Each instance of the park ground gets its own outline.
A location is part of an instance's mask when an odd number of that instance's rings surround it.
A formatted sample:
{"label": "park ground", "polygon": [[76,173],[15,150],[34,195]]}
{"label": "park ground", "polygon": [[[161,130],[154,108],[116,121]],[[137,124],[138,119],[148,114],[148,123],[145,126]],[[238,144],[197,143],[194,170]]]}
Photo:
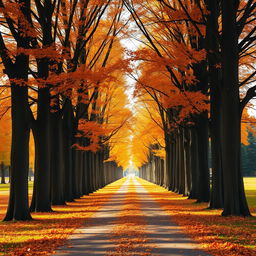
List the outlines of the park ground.
{"label": "park ground", "polygon": [[[249,256],[256,255],[256,190],[255,186],[256,182],[256,178],[244,178],[248,202],[253,216],[248,218],[236,217],[220,217],[221,210],[209,210],[206,203],[195,203],[195,200],[188,200],[187,198],[168,191],[163,188],[138,178],[135,180],[147,191],[148,195],[154,199],[162,210],[170,217],[171,221],[179,225],[183,232],[199,243],[201,249],[213,255],[238,256]],[[105,205],[128,180],[123,178],[92,194],[83,197],[75,201],[64,206],[59,206],[53,207],[54,212],[50,213],[32,213],[34,221],[18,222],[0,222],[0,255],[50,255],[59,247],[65,244],[69,236],[75,229],[80,227],[89,222],[95,214],[101,211],[101,207]],[[150,250],[152,250],[143,244],[148,242],[140,230],[144,230],[146,225],[141,217],[143,206],[140,202],[136,201],[137,195],[137,191],[131,191],[127,194],[132,193],[133,200],[129,202],[129,198],[123,202],[116,226],[109,237],[109,243],[114,243],[117,250],[110,255],[151,255]],[[8,201],[8,184],[4,185],[0,185],[0,219],[4,217]],[[142,248],[146,248],[144,254],[132,254],[132,251],[138,246]],[[123,238],[116,236],[124,226],[131,226],[126,232],[122,234]],[[129,218],[128,205],[133,211],[133,219]],[[130,233],[139,235],[136,239],[130,237]],[[30,198],[32,190],[32,185],[30,182]],[[133,189],[132,184],[129,189]]]}

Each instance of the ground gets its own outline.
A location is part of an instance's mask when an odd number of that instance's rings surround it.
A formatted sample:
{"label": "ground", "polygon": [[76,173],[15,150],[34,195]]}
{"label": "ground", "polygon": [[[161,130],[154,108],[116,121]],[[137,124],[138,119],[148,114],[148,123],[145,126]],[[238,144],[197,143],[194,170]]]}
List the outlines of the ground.
{"label": "ground", "polygon": [[[0,223],[0,250],[3,255],[35,255],[52,254],[58,248],[57,255],[178,255],[223,255],[227,256],[242,255],[256,255],[255,240],[256,218],[220,217],[220,210],[207,210],[207,204],[196,204],[194,201],[167,191],[161,187],[137,178],[128,179],[124,178],[88,196],[82,198],[66,206],[54,208],[55,213],[40,213],[32,214],[35,220],[31,222]],[[246,177],[245,181],[248,199],[252,211],[255,212],[256,202],[256,192],[254,186],[256,179]],[[5,212],[8,194],[6,184],[5,189],[1,188],[1,218]],[[82,249],[84,253],[87,249],[87,254],[80,254]],[[73,232],[67,243],[68,235]]]}

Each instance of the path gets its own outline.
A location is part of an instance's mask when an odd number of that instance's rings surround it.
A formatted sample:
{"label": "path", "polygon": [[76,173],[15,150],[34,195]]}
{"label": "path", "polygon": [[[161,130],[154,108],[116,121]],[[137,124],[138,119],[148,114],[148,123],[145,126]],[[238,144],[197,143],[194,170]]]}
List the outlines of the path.
{"label": "path", "polygon": [[[68,242],[68,246],[59,249],[54,256],[74,256],[107,255],[111,256],[120,255],[120,256],[125,255],[133,256],[138,255],[156,255],[189,256],[207,256],[208,254],[198,249],[198,245],[182,232],[178,226],[170,221],[170,218],[165,211],[161,209],[157,202],[153,199],[138,181],[134,178],[129,178],[124,184],[111,199],[111,200],[102,207],[90,220],[85,226],[75,231]],[[132,184],[135,186],[136,194],[138,202],[142,211],[145,234],[144,244],[140,249],[133,252],[131,246],[131,251],[124,253],[117,248],[123,245],[113,243],[113,234],[121,214],[123,210],[123,206],[127,197],[127,194]],[[124,238],[125,243],[128,243],[132,238],[130,235]],[[130,219],[127,225],[131,225]],[[131,243],[135,243],[133,239]]]}

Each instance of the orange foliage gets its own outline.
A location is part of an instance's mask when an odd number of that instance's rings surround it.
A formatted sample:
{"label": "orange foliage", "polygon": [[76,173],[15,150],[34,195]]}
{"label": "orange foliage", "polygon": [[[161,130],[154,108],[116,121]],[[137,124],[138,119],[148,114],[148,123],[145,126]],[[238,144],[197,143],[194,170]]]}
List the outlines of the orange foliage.
{"label": "orange foliage", "polygon": [[11,137],[11,118],[10,113],[11,115],[10,106],[10,90],[7,88],[0,88],[1,91],[0,96],[0,162],[2,162],[3,161],[5,165],[9,165],[10,161],[10,157]]}
{"label": "orange foliage", "polygon": [[250,108],[249,110],[250,104],[248,107],[244,109],[242,116],[241,123],[241,143],[245,144],[243,145],[247,145],[249,144],[248,139],[248,133],[249,131],[256,135],[255,125],[256,121],[256,117],[250,114],[249,115]]}

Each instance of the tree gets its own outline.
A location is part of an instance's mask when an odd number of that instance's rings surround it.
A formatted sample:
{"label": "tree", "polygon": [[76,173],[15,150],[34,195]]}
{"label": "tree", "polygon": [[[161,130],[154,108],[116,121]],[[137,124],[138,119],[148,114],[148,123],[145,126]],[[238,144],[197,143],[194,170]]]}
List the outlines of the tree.
{"label": "tree", "polygon": [[[9,29],[16,41],[16,54],[12,57],[4,41],[3,32],[0,33],[0,54],[5,70],[10,82],[11,87],[12,125],[11,167],[10,174],[11,183],[10,188],[10,195],[7,213],[4,220],[27,220],[31,219],[28,206],[28,179],[29,157],[28,146],[29,142],[30,124],[29,126],[30,116],[28,98],[28,88],[27,83],[28,81],[29,57],[23,49],[29,49],[30,41],[30,36],[28,31],[24,26],[30,26],[31,22],[30,1],[22,0],[17,2],[16,10],[15,11],[11,3],[6,3],[0,2],[1,10],[3,17],[8,25]],[[14,15],[16,18],[17,22],[14,22]]]}
{"label": "tree", "polygon": [[[0,26],[4,27],[5,32],[0,34],[0,52],[5,72],[8,76],[12,94],[12,161],[11,194],[8,211],[5,220],[15,219],[20,220],[31,219],[28,209],[27,179],[28,169],[29,135],[32,127],[35,143],[35,179],[31,211],[51,211],[51,204],[64,204],[66,200],[73,200],[74,196],[71,185],[72,175],[81,180],[85,186],[84,193],[86,189],[87,169],[85,160],[86,153],[81,153],[82,158],[76,158],[77,152],[71,148],[78,131],[74,123],[79,121],[84,115],[80,116],[81,112],[73,110],[78,110],[81,98],[76,101],[75,97],[81,93],[81,85],[86,84],[83,93],[87,91],[92,102],[83,105],[82,112],[98,120],[98,111],[101,94],[99,88],[111,80],[112,74],[116,69],[118,64],[113,65],[106,69],[106,63],[110,55],[115,37],[123,25],[119,27],[121,8],[120,1],[113,3],[109,15],[115,14],[113,20],[109,23],[102,18],[106,11],[111,1],[104,1],[100,3],[93,1],[88,1],[84,3],[73,2],[70,9],[63,3],[57,2],[23,1],[16,5],[11,3],[0,2],[3,22]],[[114,174],[108,181],[118,178],[120,172],[113,164],[110,171]],[[77,165],[81,166],[80,173],[73,173],[72,167],[76,169]],[[104,163],[100,154],[95,154],[101,165]],[[22,156],[17,155],[20,144],[22,144]],[[103,185],[97,181],[93,189],[94,190]],[[96,165],[97,177],[100,175],[99,164]],[[17,198],[21,200],[16,201],[16,192],[21,191]],[[98,160],[87,158],[90,163]],[[88,63],[82,61],[86,56]],[[80,183],[73,189],[79,189]],[[63,161],[63,154],[68,157]],[[17,169],[23,169],[18,174]],[[95,63],[100,63],[96,68]],[[17,17],[18,23],[14,22]],[[94,73],[98,76],[93,78]],[[101,30],[99,33],[98,26]]]}
{"label": "tree", "polygon": [[[165,104],[167,121],[165,126],[166,164],[165,176],[166,178],[166,187],[173,189],[183,194],[185,185],[178,182],[180,181],[184,182],[187,177],[183,175],[180,180],[179,169],[185,171],[185,166],[190,172],[190,164],[196,161],[185,161],[183,146],[178,151],[178,145],[183,145],[185,140],[182,128],[188,123],[194,123],[194,127],[193,131],[201,135],[193,138],[199,141],[197,145],[195,158],[200,158],[197,165],[193,170],[197,170],[199,173],[194,173],[194,177],[199,177],[200,186],[194,184],[193,188],[198,188],[197,195],[194,194],[199,201],[209,201],[209,182],[208,157],[207,151],[208,147],[208,126],[207,113],[208,109],[204,107],[204,101],[207,101],[207,92],[205,54],[201,40],[202,34],[196,30],[186,22],[186,13],[183,6],[180,8],[175,8],[181,3],[178,3],[174,6],[163,1],[159,1],[152,6],[144,3],[143,1],[125,1],[125,5],[130,12],[140,30],[143,35],[143,41],[147,50],[139,51],[137,59],[149,61],[158,65],[158,71],[160,64],[166,71],[166,76],[169,76],[169,85],[164,88],[159,84],[154,87],[159,92],[165,95]],[[195,9],[190,8],[192,15],[198,17],[199,8],[194,4]],[[171,166],[171,159],[175,159],[175,151],[180,157],[175,165]],[[196,103],[194,105],[197,94],[198,100],[202,105],[201,109]],[[172,145],[177,140],[177,146]],[[188,136],[186,141],[193,137]],[[201,22],[200,17],[197,22]],[[200,110],[204,108],[204,112]],[[147,23],[151,24],[146,26]]]}

